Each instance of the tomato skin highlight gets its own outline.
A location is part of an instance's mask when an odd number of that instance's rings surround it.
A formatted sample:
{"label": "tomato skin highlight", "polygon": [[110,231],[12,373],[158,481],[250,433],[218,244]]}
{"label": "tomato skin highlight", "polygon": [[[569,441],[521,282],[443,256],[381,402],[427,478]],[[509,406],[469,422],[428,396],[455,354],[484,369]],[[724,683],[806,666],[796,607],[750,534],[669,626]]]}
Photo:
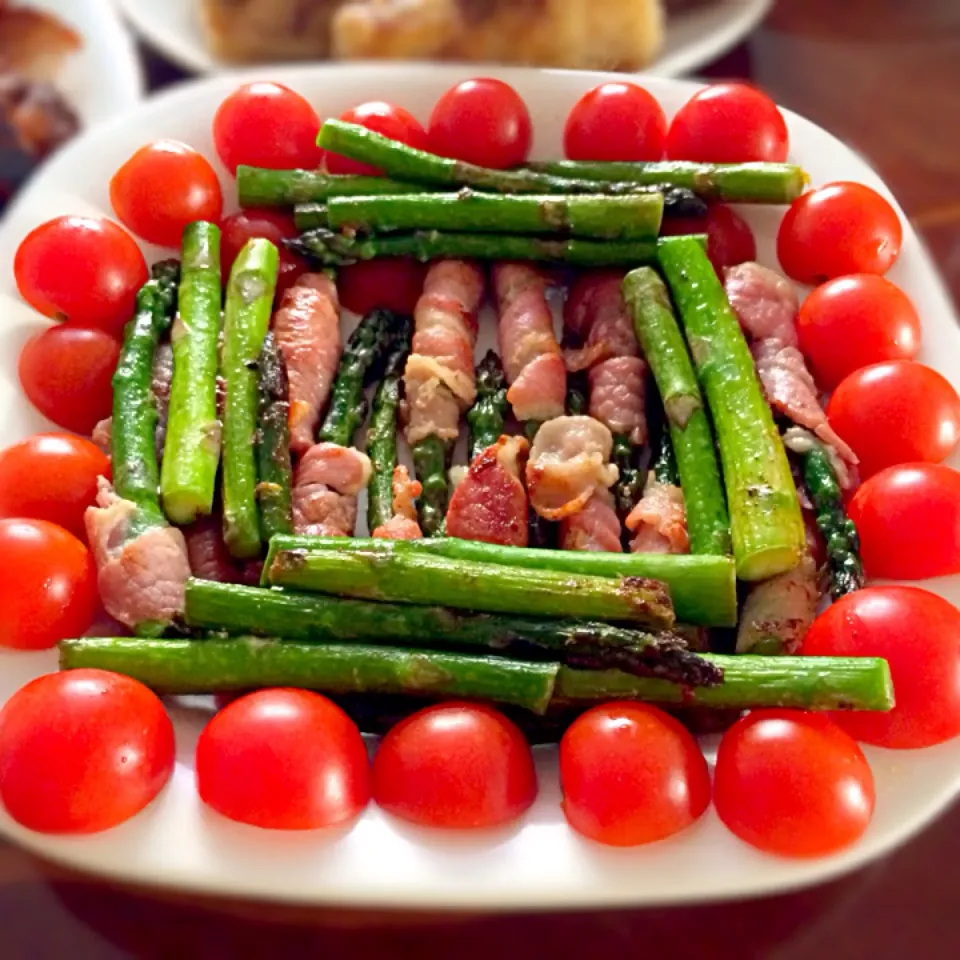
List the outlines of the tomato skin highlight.
{"label": "tomato skin highlight", "polygon": [[301,275],[309,270],[309,264],[302,258],[292,253],[283,246],[283,240],[298,236],[299,232],[296,227],[292,216],[281,211],[265,208],[246,208],[225,218],[221,225],[221,268],[222,282],[226,284],[232,265],[240,251],[249,239],[259,238],[269,240],[278,247],[279,255],[278,277],[276,287],[275,301],[279,301],[285,291],[295,284]]}
{"label": "tomato skin highlight", "polygon": [[152,801],[167,782],[173,770],[175,749],[173,727],[159,699],[147,688],[131,678],[96,669],[79,669],[37,677],[14,694],[0,713],[0,797],[11,816],[26,828],[45,833],[85,834],[106,830],[132,817]]}
{"label": "tomato skin highlight", "polygon": [[853,449],[860,459],[859,467],[861,478],[865,479],[887,467],[903,463],[923,462],[938,463],[950,455],[960,441],[960,395],[944,377],[930,368],[912,361],[895,361],[868,366],[852,373],[840,383],[831,397],[827,410],[828,419],[835,430]]}
{"label": "tomato skin highlight", "polygon": [[624,82],[608,82],[595,87],[580,98],[570,111],[564,129],[564,154],[572,160],[621,161],[659,161],[664,154],[667,125],[665,114],[657,101],[647,90],[636,84]]}
{"label": "tomato skin highlight", "polygon": [[708,206],[706,217],[701,219],[683,218],[665,218],[661,227],[661,234],[668,236],[707,233],[707,254],[718,276],[723,280],[723,268],[755,260],[757,255],[756,241],[750,225],[731,207],[724,204],[713,203]]}
{"label": "tomato skin highlight", "polygon": [[[342,121],[359,125],[414,148],[422,150],[427,149],[427,134],[421,124],[404,108],[382,101],[372,101],[346,111],[339,117]],[[326,155],[327,170],[333,174],[350,174],[374,176],[383,176],[383,170],[331,152]]]}
{"label": "tomato skin highlight", "polygon": [[821,614],[805,636],[800,653],[810,656],[868,656],[886,659],[890,667],[896,702],[892,711],[881,713],[862,711],[833,713],[833,719],[857,740],[889,748],[910,749],[932,746],[960,735],[960,611],[938,595],[915,587],[887,585],[868,587],[840,599]]}
{"label": "tomato skin highlight", "polygon": [[307,830],[338,825],[355,818],[367,804],[370,796],[369,765],[366,749],[356,725],[338,706],[319,694],[297,689],[278,688],[257,691],[229,702],[211,719],[197,741],[196,770],[198,791],[203,802],[229,819],[266,829]]}
{"label": "tomato skin highlight", "polygon": [[373,762],[373,798],[378,805],[393,815],[424,826],[465,829],[499,826],[514,821],[532,805],[537,795],[537,782],[531,750],[520,730],[510,720],[489,706],[455,701],[428,707],[398,722],[381,741]]}
{"label": "tomato skin highlight", "polygon": [[39,225],[21,241],[14,258],[14,272],[18,290],[26,302],[45,316],[70,321],[79,326],[97,327],[119,337],[125,323],[133,316],[137,291],[149,279],[146,262],[135,242],[119,225],[105,219],[73,216],[61,216]]}
{"label": "tomato skin highlight", "polygon": [[852,274],[831,280],[812,291],[801,305],[796,324],[800,350],[810,361],[817,384],[830,391],[848,375],[861,368],[886,361],[914,359],[919,351],[921,339],[920,320],[910,299],[886,278],[870,274]]}
{"label": "tomato skin highlight", "polygon": [[341,268],[338,272],[338,289],[341,305],[355,313],[362,316],[375,309],[384,309],[411,315],[422,292],[427,266],[411,258],[379,258],[371,261],[359,261]]}
{"label": "tomato skin highlight", "polygon": [[45,520],[63,527],[81,540],[85,540],[84,511],[95,502],[98,476],[111,477],[110,459],[89,440],[63,433],[40,433],[0,451],[0,518],[21,517]]}
{"label": "tomato skin highlight", "polygon": [[573,829],[592,840],[609,845],[630,846],[654,842],[686,829],[701,816],[709,804],[711,789],[707,763],[692,735],[674,718],[654,706],[625,702],[604,704],[588,710],[572,723],[560,743],[560,768],[564,814]]}
{"label": "tomato skin highlight", "polygon": [[874,475],[856,491],[848,506],[848,514],[859,532],[863,562],[868,578],[917,580],[960,573],[960,473],[944,465],[919,463],[890,467]]}

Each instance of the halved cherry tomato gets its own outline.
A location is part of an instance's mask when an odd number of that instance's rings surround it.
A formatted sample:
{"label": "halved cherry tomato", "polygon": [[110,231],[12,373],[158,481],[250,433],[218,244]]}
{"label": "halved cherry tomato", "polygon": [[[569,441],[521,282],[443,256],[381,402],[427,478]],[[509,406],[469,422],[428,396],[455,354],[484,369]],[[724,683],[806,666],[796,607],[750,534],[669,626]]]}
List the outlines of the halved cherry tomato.
{"label": "halved cherry tomato", "polygon": [[86,546],[65,529],[43,520],[27,519],[2,519],[0,523],[0,554],[3,558],[4,575],[0,580],[0,645],[20,649],[46,649],[65,638],[82,636],[92,623],[99,603],[94,562]]}
{"label": "halved cherry tomato", "polygon": [[520,165],[527,160],[532,142],[532,125],[529,112],[522,98],[511,86],[500,80],[489,78],[479,78],[461,82],[442,95],[434,107],[428,125],[429,149],[437,154],[496,169],[504,169]]}
{"label": "halved cherry tomato", "polygon": [[656,99],[644,88],[630,82],[609,82],[600,85],[584,94],[573,107],[567,119],[564,132],[564,147],[566,156],[573,160],[622,161],[656,161],[663,157],[667,126],[665,114]]}
{"label": "halved cherry tomato", "polygon": [[14,272],[19,293],[30,305],[46,316],[71,321],[77,325],[98,327],[118,337],[134,312],[136,292],[149,279],[144,257],[131,237],[112,221],[96,218],[64,216],[50,220],[31,231],[20,244],[14,257]]}
{"label": "halved cherry tomato", "polygon": [[222,193],[216,173],[208,161],[190,146],[174,140],[160,140],[140,148],[117,170],[110,182],[110,198],[114,211],[124,226],[148,242],[167,247],[179,247],[184,228],[191,222],[199,220],[218,222],[222,211]]}
{"label": "halved cherry tomato", "polygon": [[90,434],[98,421],[111,415],[112,391],[111,379],[116,367],[120,348],[118,341],[100,330],[81,328],[66,324],[48,329],[28,340],[23,346],[19,360],[19,379],[27,397],[41,413],[60,427],[83,434]]}
{"label": "halved cherry tomato", "polygon": [[[361,125],[382,135],[417,149],[427,149],[427,135],[422,125],[406,110],[401,107],[381,101],[372,101],[346,111],[339,118],[345,122]],[[326,159],[327,169],[334,174],[351,174],[377,176],[383,172],[377,168],[334,153],[328,153]]]}
{"label": "halved cherry tomato", "polygon": [[369,763],[363,740],[355,724],[337,705],[316,693],[294,689],[268,689],[245,695],[223,706],[199,735],[196,752],[197,785],[201,799],[222,815],[234,820],[264,828],[295,830],[320,828],[340,824],[357,816],[370,800]]}
{"label": "halved cherry tomato", "polygon": [[688,827],[702,815],[710,801],[710,782],[707,764],[693,736],[677,720],[654,706],[628,702],[604,704],[590,709],[574,721],[563,736],[560,746],[560,772],[565,817],[574,829],[593,840],[610,845],[632,846],[661,840]]}
{"label": "halved cherry tomato", "polygon": [[784,272],[794,280],[813,285],[848,274],[858,273],[883,274],[893,265],[900,252],[903,230],[898,214],[884,197],[863,184],[842,181],[825,185],[802,195],[792,203],[780,223],[777,239],[777,255]]}
{"label": "halved cherry tomato", "polygon": [[749,224],[731,207],[719,203],[709,205],[706,217],[701,219],[665,218],[661,229],[662,235],[681,235],[699,233],[707,233],[707,254],[717,274],[722,278],[724,268],[756,259],[757,251],[755,237]]}
{"label": "halved cherry tomato", "polygon": [[766,852],[793,857],[815,857],[835,852],[859,840],[873,815],[875,791],[871,769],[856,742],[824,715],[792,710],[767,709],[752,711],[725,733],[718,751],[714,779],[714,801],[719,817],[737,837]]}
{"label": "halved cherry tomato", "polygon": [[79,669],[40,676],[15,693],[0,712],[0,796],[12,818],[32,830],[51,833],[90,833],[111,828],[141,811],[161,790],[173,771],[175,749],[172,725],[158,697],[135,679],[101,670]]}
{"label": "halved cherry tomato", "polygon": [[249,239],[258,238],[271,240],[279,249],[279,265],[275,299],[279,300],[285,291],[294,284],[301,274],[310,269],[306,261],[286,249],[282,240],[296,237],[299,233],[291,216],[281,211],[269,209],[248,208],[225,218],[221,226],[221,269],[224,284],[236,257]]}
{"label": "halved cherry tomato", "polygon": [[538,790],[531,750],[519,728],[497,711],[484,705],[450,702],[424,709],[402,720],[382,739],[373,763],[373,797],[377,804],[396,816],[426,826],[453,828],[473,828],[497,826],[515,820],[533,804]]}
{"label": "halved cherry tomato", "polygon": [[110,477],[110,460],[92,441],[64,433],[40,433],[0,451],[0,518],[21,517],[45,520],[63,527],[81,539],[85,539],[84,511],[95,502],[98,476]]}
{"label": "halved cherry tomato", "polygon": [[342,306],[362,316],[376,308],[391,310],[399,313],[412,314],[422,291],[427,265],[410,258],[379,258],[374,260],[360,261],[342,268],[338,273],[338,290]]}
{"label": "halved cherry tomato", "polygon": [[669,160],[734,163],[755,161],[784,162],[788,152],[788,133],[784,119],[776,105],[768,96],[748,85],[735,83],[719,83],[700,90],[677,112],[670,125],[666,141],[666,154]]}
{"label": "halved cherry tomato", "polygon": [[883,277],[870,274],[855,274],[836,278],[813,290],[801,305],[796,325],[800,349],[810,362],[817,384],[830,391],[847,375],[863,367],[889,360],[912,360],[919,351],[921,338],[919,317],[911,301],[899,288]]}
{"label": "halved cherry tomato", "polygon": [[317,113],[304,97],[281,84],[270,82],[254,82],[242,85],[225,99],[218,108],[213,121],[213,135],[215,147],[220,160],[231,173],[235,174],[237,166],[242,164],[275,169],[317,168],[323,160],[323,151],[315,144],[321,123]]}
{"label": "halved cherry tomato", "polygon": [[896,704],[890,712],[837,712],[832,716],[847,732],[859,740],[885,747],[903,749],[931,746],[960,735],[960,612],[943,598],[919,588],[900,586],[874,586],[841,598],[817,618],[804,638],[800,653],[811,656],[880,657],[889,663]]}
{"label": "halved cherry tomato", "polygon": [[848,512],[860,535],[861,553],[867,575],[872,578],[915,580],[960,573],[960,473],[943,465],[920,463],[890,467],[873,476],[857,490],[848,507]]}
{"label": "halved cherry tomato", "polygon": [[858,455],[860,474],[864,479],[886,467],[902,463],[923,462],[937,463],[948,457],[960,441],[960,395],[944,377],[930,368],[912,361],[893,361],[869,366],[853,372],[841,382],[831,397],[827,410],[830,424]]}

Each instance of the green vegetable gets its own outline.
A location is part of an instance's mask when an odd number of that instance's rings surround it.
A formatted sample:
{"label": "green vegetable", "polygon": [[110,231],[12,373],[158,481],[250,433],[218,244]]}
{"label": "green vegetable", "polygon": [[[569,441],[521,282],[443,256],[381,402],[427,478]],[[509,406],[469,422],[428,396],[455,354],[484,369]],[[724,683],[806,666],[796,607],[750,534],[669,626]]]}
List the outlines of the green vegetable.
{"label": "green vegetable", "polygon": [[256,491],[260,512],[261,534],[265,542],[277,534],[290,534],[293,528],[291,496],[292,486],[292,471],[288,420],[289,400],[287,375],[283,357],[272,336],[269,332],[265,338],[259,364],[259,427],[257,442],[258,481]]}
{"label": "green vegetable", "polygon": [[422,486],[422,493],[418,501],[419,525],[425,537],[435,537],[441,532],[445,519],[449,494],[447,473],[453,445],[446,442],[436,435],[429,435],[412,447],[412,455],[416,477]]}
{"label": "green vegetable", "polygon": [[494,350],[488,350],[476,368],[476,400],[466,415],[469,427],[469,458],[471,462],[480,453],[495,443],[503,433],[508,406],[506,397],[507,389],[505,374],[499,357]]}
{"label": "green vegetable", "polygon": [[645,471],[641,469],[643,448],[634,444],[628,435],[614,433],[611,457],[611,462],[618,467],[618,478],[612,489],[617,509],[621,517],[625,517],[641,499],[645,483]]}
{"label": "green vegetable", "polygon": [[680,485],[680,479],[674,451],[669,430],[665,427],[662,431],[654,460],[651,466],[656,481],[662,484]]}
{"label": "green vegetable", "polygon": [[327,207],[325,203],[305,203],[294,206],[294,223],[297,229],[302,232],[316,228],[329,226]]}
{"label": "green vegetable", "polygon": [[372,196],[422,192],[422,187],[381,177],[328,175],[318,171],[301,169],[278,170],[239,165],[235,174],[239,204],[243,207],[292,207],[299,204],[322,203],[332,197],[353,195]]}

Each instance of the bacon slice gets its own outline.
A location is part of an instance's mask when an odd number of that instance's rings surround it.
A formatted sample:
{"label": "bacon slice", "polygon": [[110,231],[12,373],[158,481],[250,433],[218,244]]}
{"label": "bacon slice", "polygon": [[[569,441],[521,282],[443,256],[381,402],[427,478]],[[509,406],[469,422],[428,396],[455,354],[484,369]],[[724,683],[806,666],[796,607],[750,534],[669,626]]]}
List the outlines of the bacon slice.
{"label": "bacon slice", "polygon": [[274,336],[285,361],[289,382],[291,451],[301,455],[313,445],[315,432],[337,370],[342,350],[339,326],[339,304],[336,287],[325,274],[303,274],[295,285],[286,291],[273,318]]}
{"label": "bacon slice", "polygon": [[392,477],[393,497],[392,502],[393,516],[384,524],[376,528],[371,535],[375,538],[402,540],[412,540],[421,539],[423,535],[417,520],[415,501],[422,493],[422,485],[410,476],[406,466],[399,465],[394,468]]}
{"label": "bacon slice", "polygon": [[648,433],[646,413],[646,388],[649,368],[641,357],[625,356],[606,360],[593,367],[588,373],[589,391],[589,414],[609,428],[613,434],[626,434],[632,443],[639,446],[647,443]]}
{"label": "bacon slice", "polygon": [[807,554],[794,569],[771,579],[752,586],[744,602],[737,638],[736,649],[738,653],[749,653],[760,644],[773,642],[778,644],[780,652],[787,654],[795,653],[815,617],[819,598],[819,580],[816,562]]}
{"label": "bacon slice", "polygon": [[259,583],[262,564],[260,560],[241,562],[230,555],[222,536],[222,517],[216,514],[202,517],[183,529],[187,553],[192,574],[196,578],[219,582],[255,585]]}
{"label": "bacon slice", "polygon": [[649,472],[643,496],[627,517],[625,523],[628,529],[636,534],[630,545],[631,552],[682,554],[689,553],[689,541],[687,529],[684,497],[681,488],[672,484],[664,484],[657,481],[654,474]]}
{"label": "bacon slice", "polygon": [[799,307],[799,301],[793,284],[782,274],[753,262],[747,262],[724,269],[724,286],[728,299],[744,330],[752,340],[775,339],[788,346],[796,346],[798,342],[795,323]]}
{"label": "bacon slice", "polygon": [[561,521],[560,532],[561,549],[600,552],[622,552],[620,521],[614,508],[609,494],[605,491],[598,491],[587,503],[581,511],[570,516]]}
{"label": "bacon slice", "polygon": [[295,473],[292,495],[295,532],[302,534],[328,536],[353,536],[357,515],[357,496],[368,484],[372,470],[369,458],[358,450],[331,443],[318,443],[311,447],[300,460]]}
{"label": "bacon slice", "polygon": [[612,447],[612,435],[606,426],[589,416],[562,416],[547,421],[540,427],[534,440],[526,470],[526,480],[531,504],[539,515],[549,520],[560,520],[581,511],[596,492],[610,487],[618,477],[618,468],[609,463]]}
{"label": "bacon slice", "polygon": [[446,516],[448,536],[503,545],[524,546],[528,545],[528,508],[527,495],[520,478],[530,445],[522,436],[501,436],[497,442],[479,453],[470,465],[466,474],[454,491]]}

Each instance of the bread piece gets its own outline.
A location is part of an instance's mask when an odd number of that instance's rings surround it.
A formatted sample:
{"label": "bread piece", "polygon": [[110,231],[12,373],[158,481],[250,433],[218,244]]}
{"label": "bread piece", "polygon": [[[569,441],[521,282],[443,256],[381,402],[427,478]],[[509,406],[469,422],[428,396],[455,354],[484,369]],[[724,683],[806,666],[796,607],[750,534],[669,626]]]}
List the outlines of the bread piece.
{"label": "bread piece", "polygon": [[76,32],[51,15],[43,11],[4,4],[0,10],[0,71],[8,72],[33,81],[49,81],[55,77],[65,57],[81,47],[81,40]]}

